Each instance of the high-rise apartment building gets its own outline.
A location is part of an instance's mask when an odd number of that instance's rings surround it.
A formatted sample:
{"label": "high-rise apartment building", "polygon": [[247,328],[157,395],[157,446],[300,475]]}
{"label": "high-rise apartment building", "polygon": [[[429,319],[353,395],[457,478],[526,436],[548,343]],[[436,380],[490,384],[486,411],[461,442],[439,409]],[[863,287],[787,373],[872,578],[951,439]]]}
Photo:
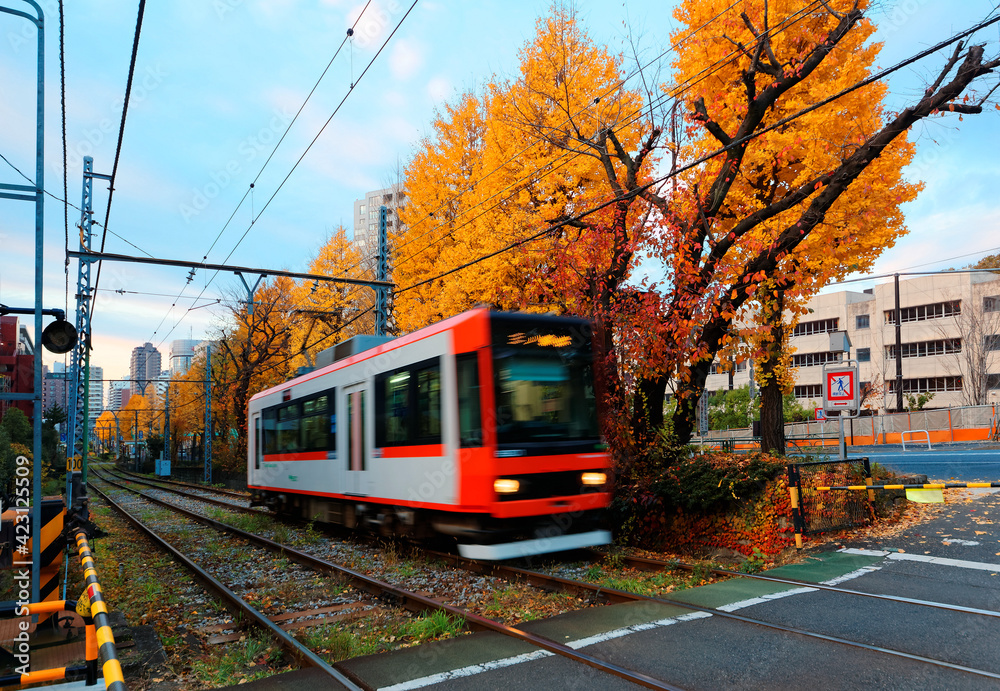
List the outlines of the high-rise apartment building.
{"label": "high-rise apartment building", "polygon": [[[34,393],[34,349],[33,342],[25,326],[13,315],[0,316],[0,391],[14,393]],[[30,419],[33,414],[33,404],[31,400],[14,401],[0,400],[0,418],[9,407],[19,407]]]}
{"label": "high-rise apartment building", "polygon": [[90,366],[88,397],[89,402],[88,407],[89,426],[92,430],[97,419],[104,410],[104,392],[103,369],[98,366]]}
{"label": "high-rise apartment building", "polygon": [[[69,406],[68,394],[71,389],[66,379],[67,373],[62,363],[54,363],[54,371],[49,371],[48,367],[43,364],[43,384],[42,401],[43,411],[47,411],[56,405],[68,414]],[[57,370],[55,366],[61,366]]]}
{"label": "high-rise apartment building", "polygon": [[147,342],[141,346],[133,349],[131,357],[130,374],[132,381],[132,391],[137,394],[144,395],[149,381],[155,379],[160,376],[162,361],[161,354],[151,343]]}
{"label": "high-rise apartment building", "polygon": [[120,380],[110,382],[109,384],[107,409],[115,411],[121,410],[127,403],[132,391],[132,385],[129,377],[125,377]]}
{"label": "high-rise apartment building", "polygon": [[173,375],[186,373],[190,367],[195,353],[195,348],[200,341],[191,339],[173,340],[170,345],[169,354],[169,373]]}
{"label": "high-rise apartment building", "polygon": [[353,241],[363,247],[366,251],[366,256],[373,256],[377,250],[380,207],[384,205],[388,208],[387,229],[389,236],[398,231],[399,222],[398,211],[405,197],[400,186],[396,185],[388,188],[366,192],[364,199],[354,201],[354,214]]}

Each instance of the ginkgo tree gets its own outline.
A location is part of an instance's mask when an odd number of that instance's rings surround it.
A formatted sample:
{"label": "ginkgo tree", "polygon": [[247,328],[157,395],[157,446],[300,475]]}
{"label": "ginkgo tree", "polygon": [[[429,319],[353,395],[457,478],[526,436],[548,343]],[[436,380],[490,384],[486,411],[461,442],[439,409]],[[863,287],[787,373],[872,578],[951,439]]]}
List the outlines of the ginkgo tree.
{"label": "ginkgo tree", "polygon": [[[898,206],[917,192],[899,174],[913,152],[905,134],[914,123],[934,115],[978,114],[990,93],[968,92],[971,86],[1000,63],[984,57],[984,47],[960,43],[918,101],[897,113],[883,111],[884,86],[860,83],[869,72],[879,46],[867,42],[873,30],[861,1],[831,0],[804,8],[800,2],[746,2],[730,8],[721,0],[686,0],[675,13],[690,35],[677,52],[675,83],[663,89],[681,102],[685,118],[681,129],[666,121],[649,121],[643,147],[623,146],[613,126],[581,138],[605,162],[607,193],[617,200],[640,197],[650,205],[659,230],[638,238],[623,218],[607,232],[623,241],[612,248],[612,266],[638,247],[660,263],[659,281],[646,283],[648,298],[630,326],[619,325],[615,341],[619,351],[627,339],[646,408],[640,427],[657,428],[662,418],[662,395],[670,378],[675,382],[677,404],[672,428],[679,442],[691,439],[697,404],[714,358],[739,341],[739,323],[779,319],[781,294],[794,300],[808,295],[829,278],[867,265],[904,230]],[[658,145],[679,152],[667,183],[656,187],[643,182],[642,169],[649,162],[649,149]],[[597,280],[618,303],[636,292],[621,272],[607,272]]]}

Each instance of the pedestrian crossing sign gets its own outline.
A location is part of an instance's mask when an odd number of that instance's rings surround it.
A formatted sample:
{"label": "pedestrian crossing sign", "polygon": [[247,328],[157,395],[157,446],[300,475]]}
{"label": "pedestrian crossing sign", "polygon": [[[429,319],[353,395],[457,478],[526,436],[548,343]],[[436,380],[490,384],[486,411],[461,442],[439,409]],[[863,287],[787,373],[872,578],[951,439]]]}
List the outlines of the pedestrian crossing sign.
{"label": "pedestrian crossing sign", "polygon": [[824,370],[824,408],[827,411],[857,410],[859,406],[859,397],[858,374],[856,367],[841,367],[834,369]]}

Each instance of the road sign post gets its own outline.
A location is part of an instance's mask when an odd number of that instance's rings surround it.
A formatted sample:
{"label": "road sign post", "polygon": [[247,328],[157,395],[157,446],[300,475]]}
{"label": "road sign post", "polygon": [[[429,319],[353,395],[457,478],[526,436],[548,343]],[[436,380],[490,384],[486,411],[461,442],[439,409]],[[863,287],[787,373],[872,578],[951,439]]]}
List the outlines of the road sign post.
{"label": "road sign post", "polygon": [[846,460],[847,455],[844,426],[844,417],[856,417],[860,407],[860,388],[858,378],[858,363],[854,359],[844,362],[824,365],[822,374],[823,388],[823,409],[826,414],[837,413],[839,422],[839,441],[838,448],[840,460]]}

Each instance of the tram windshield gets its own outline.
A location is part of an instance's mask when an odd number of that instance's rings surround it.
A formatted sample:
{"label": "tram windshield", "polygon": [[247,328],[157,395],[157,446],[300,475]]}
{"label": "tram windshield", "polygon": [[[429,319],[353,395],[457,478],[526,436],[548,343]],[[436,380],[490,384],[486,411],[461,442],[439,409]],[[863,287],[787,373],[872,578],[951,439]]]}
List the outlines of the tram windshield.
{"label": "tram windshield", "polygon": [[599,438],[591,357],[561,357],[557,352],[533,352],[520,350],[500,355],[496,359],[495,365],[497,376],[497,441],[501,444],[542,441],[579,440]]}

